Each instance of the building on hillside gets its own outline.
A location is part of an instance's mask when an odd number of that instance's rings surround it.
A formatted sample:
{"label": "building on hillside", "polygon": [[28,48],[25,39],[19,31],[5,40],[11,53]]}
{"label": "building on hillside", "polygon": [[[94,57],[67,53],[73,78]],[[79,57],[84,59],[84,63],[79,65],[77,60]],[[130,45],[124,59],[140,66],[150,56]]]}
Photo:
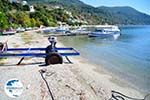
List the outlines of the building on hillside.
{"label": "building on hillside", "polygon": [[64,12],[70,16],[72,19],[73,17],[73,16],[71,12],[64,10]]}
{"label": "building on hillside", "polygon": [[22,1],[21,4],[24,5],[28,5],[27,1]]}
{"label": "building on hillside", "polygon": [[34,5],[30,6],[30,12],[35,12],[34,6],[32,6]]}
{"label": "building on hillside", "polygon": [[10,3],[21,3],[21,0],[9,0]]}
{"label": "building on hillside", "polygon": [[62,7],[58,6],[53,6],[54,9],[60,9]]}
{"label": "building on hillside", "polygon": [[77,23],[88,24],[88,22],[84,20],[72,18],[69,18],[68,21],[72,23]]}

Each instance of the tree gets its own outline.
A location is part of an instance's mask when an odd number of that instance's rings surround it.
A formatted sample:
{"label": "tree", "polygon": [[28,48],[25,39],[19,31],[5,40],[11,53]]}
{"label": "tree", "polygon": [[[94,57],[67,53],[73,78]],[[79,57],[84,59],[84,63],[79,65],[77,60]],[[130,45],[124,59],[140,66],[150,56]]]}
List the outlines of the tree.
{"label": "tree", "polygon": [[18,12],[17,15],[17,19],[18,17],[17,22],[17,23],[22,25],[24,27],[31,27],[32,25],[31,26],[31,21],[28,13],[22,12]]}
{"label": "tree", "polygon": [[7,18],[4,13],[0,12],[0,28],[3,29],[7,29],[8,27],[8,23]]}
{"label": "tree", "polygon": [[36,19],[36,26],[41,27],[39,26],[43,25],[43,22],[39,21],[39,19]]}
{"label": "tree", "polygon": [[36,20],[33,18],[31,18],[31,27],[35,27],[36,25]]}
{"label": "tree", "polygon": [[29,11],[30,9],[28,5],[24,5],[23,8],[24,11]]}

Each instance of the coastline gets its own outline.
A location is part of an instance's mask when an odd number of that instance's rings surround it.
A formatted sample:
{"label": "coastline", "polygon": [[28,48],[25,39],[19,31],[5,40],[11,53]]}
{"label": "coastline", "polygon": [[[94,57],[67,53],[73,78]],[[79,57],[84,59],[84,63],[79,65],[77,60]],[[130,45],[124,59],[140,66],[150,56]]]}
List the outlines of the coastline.
{"label": "coastline", "polygon": [[[109,86],[109,91],[113,90],[116,91],[120,92],[128,96],[138,98],[143,98],[145,96],[144,93],[141,92],[137,90],[133,87],[131,87],[128,83],[128,82],[123,79],[121,79],[112,73],[111,73],[107,70],[102,67],[102,65],[97,65],[89,62],[88,59],[81,57],[73,57],[75,58],[71,58],[73,62],[77,63],[78,65],[78,70],[79,68],[82,74],[84,73],[83,77],[88,80],[87,75],[92,79],[99,84],[101,84],[101,86],[108,88]],[[59,45],[62,46],[64,46],[64,44],[59,41]]]}
{"label": "coastline", "polygon": [[[70,59],[73,63],[74,64],[69,64],[64,60],[65,63],[61,65],[52,65],[45,67],[39,67],[39,63],[43,63],[44,60],[40,58],[36,59],[37,58],[29,58],[24,60],[26,61],[23,61],[23,65],[17,67],[14,63],[18,61],[18,58],[13,59],[9,59],[9,58],[5,60],[6,65],[2,65],[0,66],[0,70],[2,73],[0,75],[1,78],[0,85],[4,86],[2,85],[6,82],[5,81],[11,78],[18,77],[23,83],[25,87],[24,92],[20,98],[18,99],[27,99],[31,100],[31,98],[38,98],[39,100],[43,99],[44,100],[50,100],[50,98],[45,85],[39,74],[39,70],[43,69],[47,71],[46,75],[46,79],[48,82],[52,90],[54,97],[58,99],[55,100],[61,100],[65,98],[65,100],[71,100],[69,99],[78,100],[108,100],[111,96],[111,90],[115,90],[121,92],[126,95],[133,97],[141,98],[145,98],[144,97],[141,93],[136,90],[121,83],[116,85],[116,81],[120,81],[103,69],[99,68],[95,65],[88,62],[87,59],[80,57],[71,57]],[[26,35],[33,38],[31,39],[33,40],[23,41],[22,36],[24,36],[25,35],[20,35],[20,33],[13,36],[8,36],[9,40],[8,42],[9,46],[10,47],[44,47],[48,45],[47,37],[45,37],[45,36],[31,31],[31,32],[27,33]],[[4,93],[3,87],[0,87],[0,92],[3,92],[3,94],[0,94],[0,98],[4,98],[7,100],[7,96]],[[62,44],[59,40],[57,46],[60,47],[64,47],[63,42]],[[0,36],[0,39],[4,39],[3,40],[7,38],[7,36],[4,38]],[[82,98],[87,98],[85,99],[80,99]],[[17,70],[17,72],[13,72]]]}
{"label": "coastline", "polygon": [[[90,62],[89,60],[84,57],[80,57],[82,56],[78,57],[73,57],[72,60],[75,61],[81,65],[81,68],[79,65],[78,68],[82,71],[88,75],[91,76],[92,79],[98,80],[98,82],[106,85],[106,88],[108,85],[110,90],[114,90],[122,93],[128,96],[134,97],[137,98],[143,98],[146,94],[144,92],[140,91],[134,87],[129,83],[128,82],[128,81],[117,76],[113,73],[104,68],[102,65],[98,65]],[[60,39],[58,43],[62,46],[66,46],[63,43],[62,44]],[[96,75],[93,78],[92,74]],[[85,65],[85,69],[84,67]]]}
{"label": "coastline", "polygon": [[[80,59],[79,57],[79,59],[73,58],[73,60],[77,60],[77,62],[80,62],[78,63],[82,65],[80,66],[84,65],[82,66],[86,66],[86,68],[81,68],[83,72],[84,71],[88,71],[86,70],[87,68],[89,72],[87,74],[92,77],[92,78],[96,80],[97,78],[98,80],[98,81],[104,85],[106,85],[106,88],[108,85],[111,90],[115,90],[127,95],[133,97],[142,98],[144,96],[142,92],[140,92],[129,85],[128,82],[127,82],[123,79],[121,79],[112,73],[111,73],[103,68],[102,69],[102,65],[100,68],[100,66],[89,63],[87,64],[83,64],[86,62],[83,62],[87,60],[83,58]],[[92,76],[92,74],[93,74],[95,75]],[[91,76],[90,74],[91,73]]]}

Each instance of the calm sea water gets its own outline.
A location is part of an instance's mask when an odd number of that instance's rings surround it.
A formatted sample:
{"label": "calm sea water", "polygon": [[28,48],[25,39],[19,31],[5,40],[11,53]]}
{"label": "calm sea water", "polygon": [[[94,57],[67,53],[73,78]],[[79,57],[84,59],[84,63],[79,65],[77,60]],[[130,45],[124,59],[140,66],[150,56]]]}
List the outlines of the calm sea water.
{"label": "calm sea water", "polygon": [[150,26],[127,26],[125,27],[120,27],[122,35],[117,40],[107,39],[94,38],[90,38],[87,36],[64,37],[59,38],[59,39],[64,45],[73,47],[77,49],[81,52],[81,56],[86,58],[93,63],[98,65],[102,65],[105,69],[110,71],[121,78],[125,79],[126,80],[131,84],[138,89],[142,90],[144,92],[150,92]]}

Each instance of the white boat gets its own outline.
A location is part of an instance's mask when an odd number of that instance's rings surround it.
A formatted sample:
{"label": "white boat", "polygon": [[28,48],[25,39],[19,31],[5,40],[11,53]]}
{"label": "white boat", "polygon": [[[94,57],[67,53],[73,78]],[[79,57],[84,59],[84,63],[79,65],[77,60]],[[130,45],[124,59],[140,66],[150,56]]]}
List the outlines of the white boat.
{"label": "white boat", "polygon": [[25,27],[25,31],[31,31],[33,29],[31,27],[27,27],[26,29]]}
{"label": "white boat", "polygon": [[55,31],[55,27],[46,27],[38,29],[43,33],[54,33]]}
{"label": "white boat", "polygon": [[86,29],[87,28],[82,27],[78,27],[78,28],[70,31],[71,33],[76,34],[87,34],[91,32]]}
{"label": "white boat", "polygon": [[105,25],[103,26],[98,26],[95,31],[88,34],[90,38],[91,37],[99,37],[103,38],[112,37],[115,39],[116,39],[121,35],[120,32],[120,28],[119,30],[118,26],[110,25]]}
{"label": "white boat", "polygon": [[16,31],[17,33],[22,32],[26,31],[24,30],[26,29],[20,27],[16,29]]}
{"label": "white boat", "polygon": [[56,32],[61,33],[67,33],[65,32],[69,31],[69,27],[65,26],[60,26],[56,28]]}
{"label": "white boat", "polygon": [[2,35],[13,35],[17,32],[13,29],[8,29],[10,30],[4,30]]}
{"label": "white boat", "polygon": [[68,24],[62,22],[58,22],[59,26],[55,29],[56,33],[63,33],[64,34],[69,31],[69,27]]}

